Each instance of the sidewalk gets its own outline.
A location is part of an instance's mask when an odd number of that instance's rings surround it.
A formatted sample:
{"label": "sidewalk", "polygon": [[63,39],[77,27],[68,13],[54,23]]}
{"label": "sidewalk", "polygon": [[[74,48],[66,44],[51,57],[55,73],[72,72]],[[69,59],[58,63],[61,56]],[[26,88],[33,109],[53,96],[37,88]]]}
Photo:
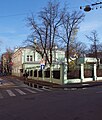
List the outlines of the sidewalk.
{"label": "sidewalk", "polygon": [[[60,85],[55,83],[46,82],[46,81],[35,80],[29,79],[25,80],[24,77],[9,76],[8,76],[4,76],[7,78],[12,79],[17,79],[23,81],[24,83],[32,86],[32,84],[38,85],[41,86],[45,86],[54,88],[58,88],[62,89],[67,88],[78,88],[76,89],[81,88],[92,87],[97,86],[101,86],[102,84],[102,80],[98,81],[87,82],[81,83],[69,83],[64,85]],[[1,78],[3,78],[2,76]]]}
{"label": "sidewalk", "polygon": [[[5,79],[14,79],[23,81],[25,84],[30,84],[28,85],[32,84],[38,85],[41,86],[53,87],[54,85],[57,86],[57,85],[60,86],[58,84],[45,81],[37,80],[29,79],[25,80],[27,79],[23,77],[11,76],[3,76],[0,78]],[[32,86],[33,85],[31,85],[31,86]]]}

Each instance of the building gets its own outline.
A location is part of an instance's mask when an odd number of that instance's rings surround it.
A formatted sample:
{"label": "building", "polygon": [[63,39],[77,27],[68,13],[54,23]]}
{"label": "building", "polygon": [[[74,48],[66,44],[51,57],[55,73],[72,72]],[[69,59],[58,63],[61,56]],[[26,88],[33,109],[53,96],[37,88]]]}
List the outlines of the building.
{"label": "building", "polygon": [[37,52],[34,52],[33,48],[29,47],[21,47],[17,49],[16,48],[12,57],[13,66],[12,67],[12,75],[21,76],[22,76],[25,70],[30,67],[34,67],[35,65],[35,67],[40,64],[41,57],[40,56]]}
{"label": "building", "polygon": [[8,52],[3,53],[1,57],[0,68],[0,72],[6,74],[11,74],[12,70],[12,61],[11,63],[12,53],[13,55],[12,51],[8,51]]}
{"label": "building", "polygon": [[[37,68],[41,69],[40,68],[41,63],[40,63],[42,59],[40,54],[38,52],[34,51],[34,50],[33,48],[28,46],[29,47],[21,47],[17,49],[15,49],[14,54],[12,56],[12,64],[13,62],[12,69],[12,75],[19,76],[23,76],[23,73],[25,73],[27,69],[33,68]],[[65,52],[61,50],[56,49],[55,52],[54,50],[52,54],[53,58],[54,63],[55,62],[57,61],[61,61],[65,59]]]}
{"label": "building", "polygon": [[[102,52],[97,52],[97,57],[100,61],[100,64],[102,64]],[[85,56],[89,57],[93,57],[96,58],[95,53],[90,53]]]}

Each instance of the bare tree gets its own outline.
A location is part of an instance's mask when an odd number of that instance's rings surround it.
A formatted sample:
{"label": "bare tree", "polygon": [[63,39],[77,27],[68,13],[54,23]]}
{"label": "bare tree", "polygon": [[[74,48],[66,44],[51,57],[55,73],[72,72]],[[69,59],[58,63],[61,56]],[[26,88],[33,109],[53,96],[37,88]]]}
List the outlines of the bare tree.
{"label": "bare tree", "polygon": [[[46,61],[47,61],[51,67],[52,62],[52,54],[53,48],[56,43],[56,36],[58,29],[61,24],[61,21],[63,17],[63,13],[61,13],[59,5],[59,3],[56,3],[55,1],[53,2],[48,2],[48,3],[47,7],[44,7],[42,11],[38,13],[38,19],[40,19],[40,21],[37,20],[37,22],[34,18],[34,15],[32,15],[32,16],[28,18],[28,21],[29,25],[33,31],[33,34],[29,37],[31,38],[26,41],[28,41],[32,43],[33,43],[33,47],[35,48],[37,52],[41,54],[42,58],[45,57]],[[33,40],[36,39],[36,42]]]}
{"label": "bare tree", "polygon": [[90,36],[86,35],[87,39],[90,39],[88,40],[92,41],[92,43],[90,47],[91,54],[92,52],[95,58],[97,58],[97,54],[99,46],[99,40],[98,35],[96,30],[94,30],[92,31]]}
{"label": "bare tree", "polygon": [[84,14],[80,12],[75,11],[71,13],[70,13],[64,9],[65,10],[65,14],[62,20],[62,25],[63,23],[62,28],[63,32],[62,33],[62,37],[60,34],[59,36],[64,42],[66,46],[67,63],[67,65],[68,63],[67,68],[69,72],[69,65],[70,51],[70,45],[71,41],[73,41],[77,33],[79,28],[79,24],[83,21],[84,17]]}
{"label": "bare tree", "polygon": [[11,61],[13,52],[10,48],[7,48],[6,51],[2,56],[2,69],[5,71],[2,71],[2,72],[6,71],[4,72],[10,74],[11,74],[12,68],[12,59]]}
{"label": "bare tree", "polygon": [[[75,40],[73,44],[72,45],[72,49],[74,52],[74,56],[76,56],[78,58],[84,56],[86,54],[87,48],[85,43]],[[70,52],[70,54],[71,56],[72,52]]]}

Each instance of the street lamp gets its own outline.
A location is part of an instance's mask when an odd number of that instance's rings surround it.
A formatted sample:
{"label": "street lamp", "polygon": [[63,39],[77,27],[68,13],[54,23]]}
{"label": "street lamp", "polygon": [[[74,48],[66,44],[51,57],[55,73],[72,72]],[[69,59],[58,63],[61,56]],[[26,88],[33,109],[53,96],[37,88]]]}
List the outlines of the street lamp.
{"label": "street lamp", "polygon": [[88,6],[85,6],[84,11],[87,12],[91,11],[91,9],[90,5],[86,5]]}
{"label": "street lamp", "polygon": [[[96,3],[84,6],[84,11],[87,12],[88,12],[94,9],[94,7],[95,5],[97,10],[98,8],[98,6],[96,6],[102,4],[102,2],[96,2]],[[80,6],[80,9],[83,9],[83,6]],[[102,6],[99,7],[102,8]]]}
{"label": "street lamp", "polygon": [[[87,12],[91,11],[91,9],[90,5],[86,5],[84,8],[84,11]],[[83,9],[82,5],[81,7],[80,5],[80,9]]]}

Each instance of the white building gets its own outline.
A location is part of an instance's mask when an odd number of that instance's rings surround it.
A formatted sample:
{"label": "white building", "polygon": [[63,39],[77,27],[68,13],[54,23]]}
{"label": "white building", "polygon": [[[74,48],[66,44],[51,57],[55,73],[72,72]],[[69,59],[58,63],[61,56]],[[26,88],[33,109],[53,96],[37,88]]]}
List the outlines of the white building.
{"label": "white building", "polygon": [[[12,75],[21,76],[22,76],[26,69],[29,68],[36,67],[34,68],[39,67],[40,69],[40,63],[41,59],[42,59],[40,54],[38,52],[34,51],[34,49],[30,47],[22,47],[18,49],[15,49],[14,54],[12,56],[12,60],[13,64],[12,69]],[[61,50],[55,49],[57,50],[52,53],[53,58],[52,56],[54,62],[56,61],[60,61],[64,60],[65,56],[65,52]]]}

